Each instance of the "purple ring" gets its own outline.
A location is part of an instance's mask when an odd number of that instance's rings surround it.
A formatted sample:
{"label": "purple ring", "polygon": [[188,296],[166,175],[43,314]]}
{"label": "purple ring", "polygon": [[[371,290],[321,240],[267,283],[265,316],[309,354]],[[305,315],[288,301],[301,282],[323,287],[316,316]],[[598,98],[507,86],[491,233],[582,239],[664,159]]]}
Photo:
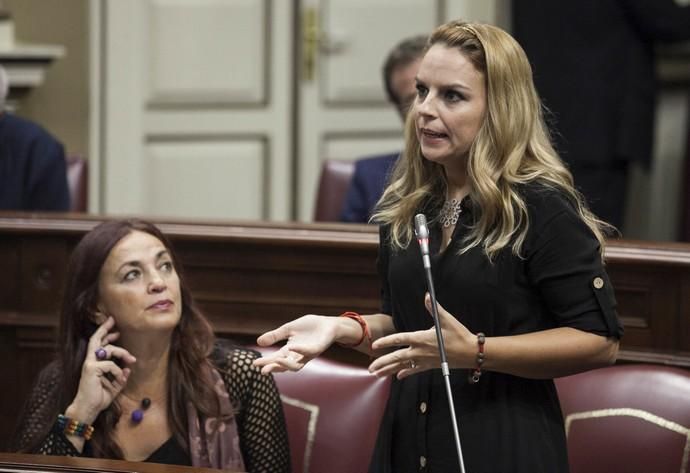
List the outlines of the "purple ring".
{"label": "purple ring", "polygon": [[95,351],[95,355],[98,360],[105,360],[107,357],[107,352],[102,346]]}

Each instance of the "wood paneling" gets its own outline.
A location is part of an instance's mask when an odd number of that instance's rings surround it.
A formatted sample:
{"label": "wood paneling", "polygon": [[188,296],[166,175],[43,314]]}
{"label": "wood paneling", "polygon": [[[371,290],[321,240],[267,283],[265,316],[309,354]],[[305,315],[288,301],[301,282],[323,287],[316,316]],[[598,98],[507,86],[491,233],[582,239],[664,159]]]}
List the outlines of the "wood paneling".
{"label": "wood paneling", "polygon": [[89,473],[98,472],[109,473],[216,473],[220,470],[198,467],[192,467],[139,462],[134,462],[88,458],[14,454],[2,453],[0,457],[0,473],[15,473],[19,472],[34,473],[54,473],[58,472]]}

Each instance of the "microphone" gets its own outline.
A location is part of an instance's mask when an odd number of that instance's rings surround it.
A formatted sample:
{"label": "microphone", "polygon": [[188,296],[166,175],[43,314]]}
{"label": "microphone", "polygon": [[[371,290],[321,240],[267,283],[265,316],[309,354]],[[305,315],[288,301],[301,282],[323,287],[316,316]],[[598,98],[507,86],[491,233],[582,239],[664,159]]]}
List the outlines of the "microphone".
{"label": "microphone", "polygon": [[431,266],[429,252],[429,233],[426,218],[424,214],[417,214],[414,219],[415,227],[415,234],[418,240],[423,260],[424,268],[430,270]]}
{"label": "microphone", "polygon": [[461,473],[465,473],[463,457],[460,441],[458,428],[449,376],[450,372],[440,324],[438,316],[437,304],[433,281],[429,251],[429,234],[426,216],[421,213],[414,216],[415,233],[420,249],[426,276],[428,291],[430,295],[432,307],[432,312],[441,363],[441,369],[444,379],[448,399],[449,407],[460,468]]}

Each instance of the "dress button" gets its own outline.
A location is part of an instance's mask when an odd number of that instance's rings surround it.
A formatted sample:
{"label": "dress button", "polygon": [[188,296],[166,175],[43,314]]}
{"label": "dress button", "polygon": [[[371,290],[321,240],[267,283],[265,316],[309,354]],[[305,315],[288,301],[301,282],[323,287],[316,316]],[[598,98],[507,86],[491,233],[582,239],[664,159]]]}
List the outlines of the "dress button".
{"label": "dress button", "polygon": [[425,414],[427,410],[427,403],[425,402],[421,402],[419,406],[419,409],[422,414]]}
{"label": "dress button", "polygon": [[600,277],[595,277],[593,280],[593,284],[594,288],[599,289],[603,288],[604,284],[604,282],[602,278]]}
{"label": "dress button", "polygon": [[419,462],[420,464],[420,468],[425,468],[427,461],[426,457],[424,456],[420,456]]}

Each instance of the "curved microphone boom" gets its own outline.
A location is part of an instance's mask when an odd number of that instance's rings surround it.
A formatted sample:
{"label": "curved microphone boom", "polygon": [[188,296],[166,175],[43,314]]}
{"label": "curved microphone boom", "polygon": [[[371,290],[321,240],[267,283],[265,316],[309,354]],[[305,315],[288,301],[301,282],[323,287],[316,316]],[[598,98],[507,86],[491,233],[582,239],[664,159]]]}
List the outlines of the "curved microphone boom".
{"label": "curved microphone boom", "polygon": [[429,234],[426,218],[424,214],[417,214],[414,219],[415,233],[419,244],[427,281],[428,291],[430,295],[432,310],[432,315],[434,323],[441,363],[441,369],[444,379],[449,405],[453,430],[461,473],[465,473],[463,457],[453,399],[449,376],[450,375],[440,322],[438,316],[437,304],[431,270],[431,265],[429,251]]}

